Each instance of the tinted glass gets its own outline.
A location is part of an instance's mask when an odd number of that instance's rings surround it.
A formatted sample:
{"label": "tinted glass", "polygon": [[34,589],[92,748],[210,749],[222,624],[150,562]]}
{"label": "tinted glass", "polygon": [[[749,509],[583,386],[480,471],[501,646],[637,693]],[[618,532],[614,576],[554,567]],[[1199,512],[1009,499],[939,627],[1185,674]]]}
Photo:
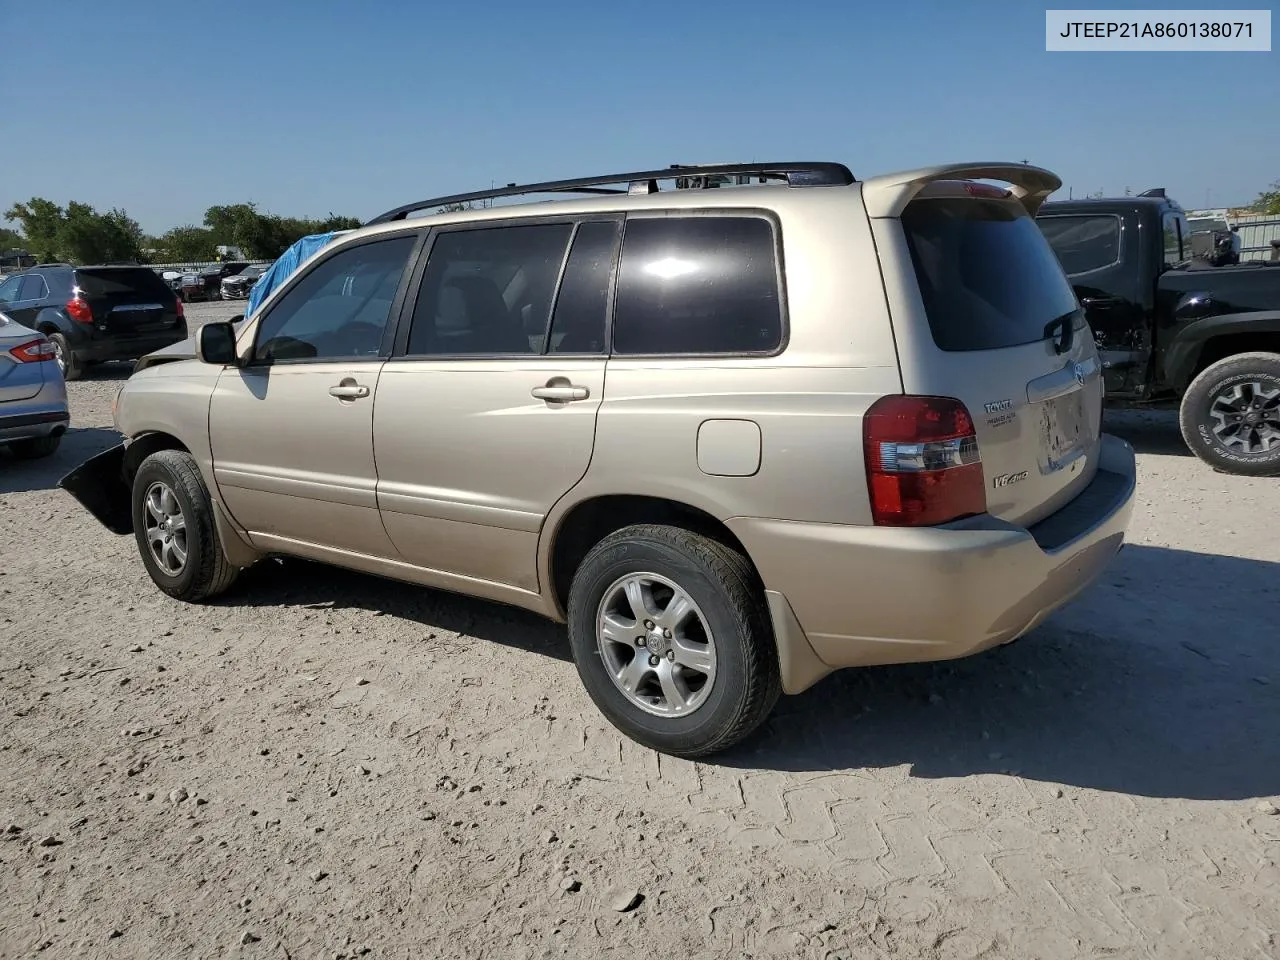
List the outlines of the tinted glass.
{"label": "tinted glass", "polygon": [[1164,260],[1165,264],[1175,264],[1181,262],[1184,258],[1182,247],[1182,236],[1180,218],[1175,214],[1167,213],[1163,216]]}
{"label": "tinted glass", "polygon": [[1010,203],[977,199],[932,198],[911,202],[901,217],[919,287],[935,343],[941,349],[951,351],[996,349],[1040,341],[1054,333],[1045,329],[1050,322],[1079,309],[1074,292],[1039,226],[1020,206]]}
{"label": "tinted glass", "polygon": [[278,300],[264,317],[257,335],[256,359],[269,361],[377,357],[395,296],[417,237],[411,234],[340,250],[312,270]]}
{"label": "tinted glass", "polygon": [[15,276],[7,279],[0,283],[0,303],[10,303],[19,300],[18,293],[24,277]]}
{"label": "tinted glass", "polygon": [[87,299],[101,298],[142,297],[163,303],[172,298],[172,293],[162,279],[149,268],[108,267],[104,268],[80,268],[75,271],[75,282]]}
{"label": "tinted glass", "polygon": [[605,347],[607,310],[614,256],[621,224],[616,222],[590,222],[582,224],[576,233],[556,303],[548,353],[604,353]]}
{"label": "tinted glass", "polygon": [[25,276],[18,298],[24,301],[40,300],[48,296],[48,289],[43,277],[34,274]]}
{"label": "tinted glass", "polygon": [[1120,255],[1120,221],[1118,217],[1109,216],[1050,216],[1037,221],[1066,273],[1070,275],[1091,271],[1117,263]]}
{"label": "tinted glass", "polygon": [[572,224],[537,224],[522,226],[473,229],[442,233],[434,242],[414,310],[407,351],[411,355],[503,355],[541,353],[550,315],[551,304],[572,230]]}
{"label": "tinted glass", "polygon": [[616,354],[729,354],[771,352],[781,344],[782,324],[774,234],[770,222],[758,217],[705,217],[636,218],[626,225],[615,306],[613,342]]}

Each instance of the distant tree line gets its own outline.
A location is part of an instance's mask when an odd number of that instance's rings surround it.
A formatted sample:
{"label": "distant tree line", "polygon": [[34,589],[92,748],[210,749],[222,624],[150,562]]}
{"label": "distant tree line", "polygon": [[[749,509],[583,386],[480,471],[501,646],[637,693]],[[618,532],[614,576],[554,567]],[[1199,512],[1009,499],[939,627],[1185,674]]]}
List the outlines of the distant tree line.
{"label": "distant tree line", "polygon": [[104,263],[120,261],[154,262],[213,261],[218,245],[238,246],[251,259],[272,260],[304,235],[359,227],[359,219],[331,214],[325,219],[286,217],[259,211],[254,203],[211,206],[206,210],[202,225],[179,225],[156,237],[146,235],[138,223],[120,208],[101,213],[88,204],[72,201],[64,207],[44,198],[34,198],[24,203],[15,203],[3,216],[21,225],[21,232],[0,227],[0,249],[25,248],[41,262]]}

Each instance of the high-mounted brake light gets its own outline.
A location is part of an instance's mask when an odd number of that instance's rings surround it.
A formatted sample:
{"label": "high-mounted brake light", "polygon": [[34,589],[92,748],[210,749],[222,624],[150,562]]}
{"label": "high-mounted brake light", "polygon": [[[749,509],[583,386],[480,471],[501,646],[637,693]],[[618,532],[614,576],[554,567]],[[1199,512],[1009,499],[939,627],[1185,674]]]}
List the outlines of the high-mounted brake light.
{"label": "high-mounted brake light", "polygon": [[9,355],[18,362],[23,363],[41,362],[55,359],[56,353],[54,346],[50,341],[42,337],[22,344],[9,350]]}
{"label": "high-mounted brake light", "polygon": [[996,199],[1006,199],[1011,196],[1011,192],[1006,189],[987,184],[969,181],[965,183],[965,190],[971,196]]}
{"label": "high-mounted brake light", "polygon": [[863,417],[865,463],[874,523],[885,526],[931,526],[986,512],[985,480],[973,420],[961,401],[945,397],[892,395],[875,402]]}
{"label": "high-mounted brake light", "polygon": [[66,310],[68,314],[74,321],[84,324],[93,324],[93,319],[92,310],[87,302],[77,294],[66,305]]}

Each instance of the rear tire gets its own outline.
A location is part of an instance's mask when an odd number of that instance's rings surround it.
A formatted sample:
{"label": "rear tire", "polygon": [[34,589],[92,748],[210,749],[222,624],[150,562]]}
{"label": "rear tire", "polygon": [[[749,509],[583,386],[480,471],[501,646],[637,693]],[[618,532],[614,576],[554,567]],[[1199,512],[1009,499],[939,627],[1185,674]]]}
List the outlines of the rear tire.
{"label": "rear tire", "polygon": [[1184,441],[1196,456],[1223,473],[1259,477],[1280,475],[1280,353],[1254,352],[1230,356],[1209,366],[1192,381],[1181,400],[1179,420]]}
{"label": "rear tire", "polygon": [[[568,603],[569,640],[581,680],[598,708],[619,730],[638,743],[675,756],[697,758],[725,750],[748,736],[764,722],[780,695],[779,664],[770,622],[755,574],[745,556],[716,541],[681,528],[657,525],[633,525],[611,534],[591,549],[574,575]],[[630,597],[634,581],[640,581],[641,606],[656,613],[647,629],[630,599],[611,607],[613,597]],[[679,594],[687,601],[683,618],[670,613]]]}
{"label": "rear tire", "polygon": [[55,359],[62,372],[64,381],[73,381],[79,379],[84,371],[82,365],[76,358],[65,337],[59,333],[50,333],[49,338],[55,350]]}
{"label": "rear tire", "polygon": [[10,453],[17,460],[30,460],[41,459],[53,455],[59,447],[62,435],[56,435],[12,441],[9,444]]}
{"label": "rear tire", "polygon": [[240,571],[226,559],[217,533],[212,501],[194,458],[185,451],[168,449],[156,452],[143,461],[134,478],[132,496],[133,522],[136,542],[145,567],[157,587],[170,596],[188,602],[200,602],[224,592],[233,584]]}

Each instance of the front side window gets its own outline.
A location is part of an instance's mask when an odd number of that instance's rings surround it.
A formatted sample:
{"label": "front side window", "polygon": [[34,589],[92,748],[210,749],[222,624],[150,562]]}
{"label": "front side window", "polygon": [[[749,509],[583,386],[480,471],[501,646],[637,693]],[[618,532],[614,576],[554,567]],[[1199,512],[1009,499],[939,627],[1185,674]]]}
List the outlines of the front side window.
{"label": "front side window", "polygon": [[1043,217],[1038,223],[1066,273],[1073,276],[1116,264],[1120,258],[1120,219],[1113,215],[1083,216],[1054,216]]}
{"label": "front side window", "polygon": [[683,355],[771,353],[781,345],[783,332],[775,237],[771,222],[758,216],[676,216],[629,219],[625,228],[614,314],[613,349],[617,355]]}
{"label": "front side window", "polygon": [[545,344],[553,300],[573,228],[572,223],[473,228],[442,233],[433,243],[413,312],[406,354],[413,356],[468,356],[541,354]]}
{"label": "front side window", "polygon": [[413,233],[384,240],[361,244],[338,251],[309,272],[274,304],[262,321],[257,334],[256,362],[369,358],[378,356],[396,294],[417,238]]}

